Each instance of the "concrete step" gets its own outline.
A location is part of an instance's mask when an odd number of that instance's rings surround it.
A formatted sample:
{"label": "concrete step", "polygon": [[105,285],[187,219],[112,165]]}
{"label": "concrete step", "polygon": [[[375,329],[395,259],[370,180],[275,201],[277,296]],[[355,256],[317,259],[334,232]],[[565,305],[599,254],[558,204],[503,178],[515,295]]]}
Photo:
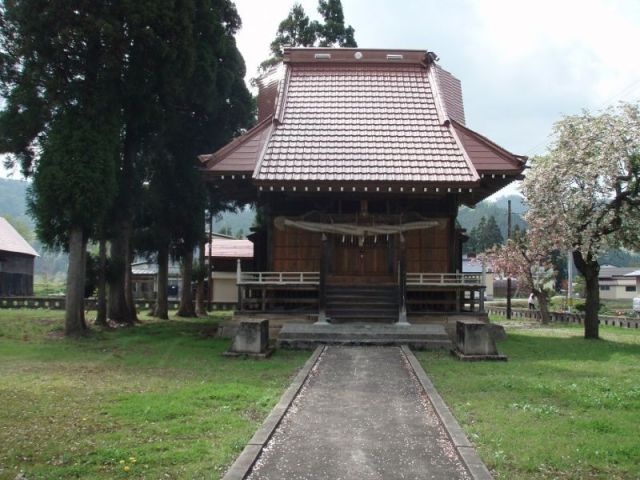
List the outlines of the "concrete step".
{"label": "concrete step", "polygon": [[361,305],[345,304],[337,304],[327,303],[327,311],[334,316],[341,316],[348,315],[346,316],[366,317],[370,315],[379,315],[383,314],[390,315],[398,315],[398,305],[396,304]]}
{"label": "concrete step", "polygon": [[394,308],[398,309],[398,302],[387,302],[383,300],[364,300],[360,302],[350,301],[345,301],[338,302],[335,301],[327,302],[330,308],[335,308],[339,310],[381,310]]}
{"label": "concrete step", "polygon": [[335,319],[343,322],[348,321],[366,323],[367,321],[384,320],[390,320],[390,323],[397,321],[398,315],[397,310],[391,311],[384,311],[376,312],[372,311],[368,312],[348,312],[331,310],[327,310],[327,316],[331,319]]}
{"label": "concrete step", "polygon": [[336,290],[335,291],[329,290],[325,291],[328,297],[361,297],[384,298],[397,298],[398,294],[396,290],[387,290],[357,291],[346,289]]}
{"label": "concrete step", "polygon": [[277,340],[278,347],[287,348],[295,348],[306,349],[321,344],[344,345],[398,345],[407,344],[416,349],[451,349],[451,343],[442,325],[432,324],[397,326],[399,325],[357,324],[348,324],[313,325],[305,324],[287,324],[283,326]]}

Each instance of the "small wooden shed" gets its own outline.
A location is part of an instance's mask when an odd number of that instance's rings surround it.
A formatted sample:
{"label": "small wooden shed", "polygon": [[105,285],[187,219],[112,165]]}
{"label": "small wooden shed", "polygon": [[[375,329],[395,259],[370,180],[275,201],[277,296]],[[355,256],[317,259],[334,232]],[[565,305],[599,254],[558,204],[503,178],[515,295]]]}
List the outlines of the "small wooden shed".
{"label": "small wooden shed", "polygon": [[34,265],[34,261],[38,254],[10,223],[4,217],[0,217],[0,296],[33,296]]}

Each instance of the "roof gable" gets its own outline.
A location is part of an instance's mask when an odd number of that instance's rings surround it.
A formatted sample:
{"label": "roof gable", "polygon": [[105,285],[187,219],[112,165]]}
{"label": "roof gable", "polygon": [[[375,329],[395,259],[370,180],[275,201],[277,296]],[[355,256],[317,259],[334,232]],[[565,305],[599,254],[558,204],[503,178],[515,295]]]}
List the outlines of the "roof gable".
{"label": "roof gable", "polygon": [[0,217],[0,251],[3,251],[22,254],[32,256],[39,256],[37,252],[32,247],[4,217]]}

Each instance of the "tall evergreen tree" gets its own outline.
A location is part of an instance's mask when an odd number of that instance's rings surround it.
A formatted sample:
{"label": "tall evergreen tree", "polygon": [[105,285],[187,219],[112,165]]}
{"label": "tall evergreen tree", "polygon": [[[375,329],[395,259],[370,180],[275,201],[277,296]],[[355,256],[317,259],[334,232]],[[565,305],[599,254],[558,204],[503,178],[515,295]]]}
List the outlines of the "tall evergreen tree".
{"label": "tall evergreen tree", "polygon": [[108,2],[86,2],[72,8],[64,8],[55,2],[36,0],[14,0],[3,3],[0,11],[1,59],[0,80],[6,104],[0,115],[0,151],[15,155],[25,173],[33,173],[33,181],[29,195],[29,208],[35,220],[38,236],[46,245],[63,247],[69,251],[69,265],[66,294],[65,332],[70,335],[82,334],[86,328],[84,316],[84,296],[86,245],[113,200],[120,131],[120,111],[112,101],[117,91],[118,72],[113,61],[113,24],[116,20]]}
{"label": "tall evergreen tree", "polygon": [[[228,0],[191,0],[191,12],[182,8],[177,14],[183,17],[178,23],[181,42],[175,46],[175,40],[171,42],[174,53],[164,64],[159,98],[165,125],[154,148],[160,150],[162,159],[157,165],[151,164],[151,188],[157,196],[156,223],[163,243],[158,251],[163,271],[169,245],[175,255],[182,260],[183,279],[179,315],[191,316],[195,315],[191,286],[194,247],[204,240],[204,210],[207,196],[196,155],[218,149],[253,121],[253,101],[244,81],[245,69],[244,62],[233,37],[242,24],[233,3]],[[165,286],[159,284],[159,293],[167,291]],[[164,309],[160,308],[158,314],[164,317]],[[188,30],[180,25],[191,25]]]}
{"label": "tall evergreen tree", "polygon": [[301,47],[319,46],[324,47],[357,47],[354,35],[356,30],[351,26],[345,26],[341,0],[319,0],[318,11],[322,18],[322,22],[316,21],[311,22],[300,3],[295,3],[288,15],[279,25],[274,41],[270,44],[270,57],[259,65],[262,71],[282,61],[284,46]]}
{"label": "tall evergreen tree", "polygon": [[299,3],[295,3],[286,18],[280,22],[275,38],[270,45],[270,58],[266,60],[260,65],[261,69],[266,69],[276,64],[282,60],[284,46],[302,46],[304,47],[313,46],[316,40],[316,31],[314,23],[312,23],[302,7]]}
{"label": "tall evergreen tree", "polygon": [[501,233],[498,225],[494,216],[493,215],[488,218],[485,227],[484,232],[482,232],[482,242],[481,244],[482,248],[482,252],[496,245],[500,245],[505,241]]}
{"label": "tall evergreen tree", "polygon": [[345,27],[344,17],[341,0],[319,0],[318,12],[322,15],[324,23],[314,22],[314,27],[316,31],[316,35],[319,41],[319,46],[324,47],[358,47],[354,37],[355,29],[350,25]]}
{"label": "tall evergreen tree", "polygon": [[26,173],[35,172],[30,203],[41,238],[50,245],[63,245],[70,250],[70,267],[68,281],[67,332],[81,332],[84,327],[81,304],[86,240],[97,237],[95,230],[106,231],[111,242],[109,316],[120,322],[135,322],[130,264],[133,257],[131,237],[143,182],[148,179],[149,163],[161,150],[171,164],[164,174],[173,176],[175,202],[181,214],[169,233],[176,245],[194,245],[200,237],[204,190],[196,165],[196,155],[221,146],[252,117],[250,96],[243,82],[244,64],[232,37],[241,23],[231,0],[154,0],[83,2],[75,6],[42,0],[8,0],[0,8],[0,82],[6,103],[0,115],[0,151],[12,153]]}
{"label": "tall evergreen tree", "polygon": [[464,253],[481,253],[493,247],[493,246],[502,244],[504,240],[494,216],[490,215],[488,219],[483,215],[477,225],[473,228],[469,234],[469,238],[464,247]]}

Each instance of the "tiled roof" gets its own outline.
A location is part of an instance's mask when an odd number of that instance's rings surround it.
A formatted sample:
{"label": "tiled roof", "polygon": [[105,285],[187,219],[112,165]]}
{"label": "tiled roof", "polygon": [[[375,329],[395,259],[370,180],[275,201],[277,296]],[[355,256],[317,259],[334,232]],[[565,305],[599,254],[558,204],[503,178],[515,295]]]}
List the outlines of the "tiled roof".
{"label": "tiled roof", "polygon": [[[211,248],[213,258],[253,258],[253,244],[250,240],[244,239],[222,239],[216,238],[212,240],[213,247]],[[209,256],[210,246],[207,242],[205,246],[205,256]]]}
{"label": "tiled roof", "polygon": [[479,172],[512,172],[517,173],[521,172],[524,165],[524,157],[520,157],[512,154],[485,137],[463,125],[454,121],[452,125],[476,169]]}
{"label": "tiled roof", "polygon": [[[524,170],[525,158],[512,154],[466,126],[460,81],[435,63],[436,54],[415,50],[396,51],[340,48],[285,48],[284,66],[272,70],[260,82],[260,124],[213,154],[199,157],[206,163],[205,171],[214,176],[251,172],[256,185],[282,189],[290,182],[293,192],[299,183],[323,185],[331,192],[331,186],[359,183],[366,191],[367,185],[394,184],[425,187],[429,184],[479,188],[488,195]],[[484,173],[509,175],[506,182],[480,185],[480,173]]]}
{"label": "tiled roof", "polygon": [[446,114],[449,118],[465,125],[465,115],[462,94],[461,81],[438,65],[435,65],[436,78],[437,78]]}
{"label": "tiled roof", "polygon": [[239,137],[238,137],[221,149],[212,154],[200,156],[201,162],[205,163],[204,171],[215,173],[252,173],[268,139],[272,128],[272,117],[270,116]]}
{"label": "tiled roof", "polygon": [[253,177],[259,181],[333,181],[465,183],[477,181],[477,174],[469,163],[448,126],[443,124],[437,110],[432,78],[423,64],[313,64],[297,63],[288,66],[289,74],[277,114],[281,122],[273,132],[264,155]]}
{"label": "tiled roof", "polygon": [[29,244],[15,229],[4,217],[0,217],[0,251],[4,251],[8,252],[17,253],[33,256],[39,256],[37,253]]}

